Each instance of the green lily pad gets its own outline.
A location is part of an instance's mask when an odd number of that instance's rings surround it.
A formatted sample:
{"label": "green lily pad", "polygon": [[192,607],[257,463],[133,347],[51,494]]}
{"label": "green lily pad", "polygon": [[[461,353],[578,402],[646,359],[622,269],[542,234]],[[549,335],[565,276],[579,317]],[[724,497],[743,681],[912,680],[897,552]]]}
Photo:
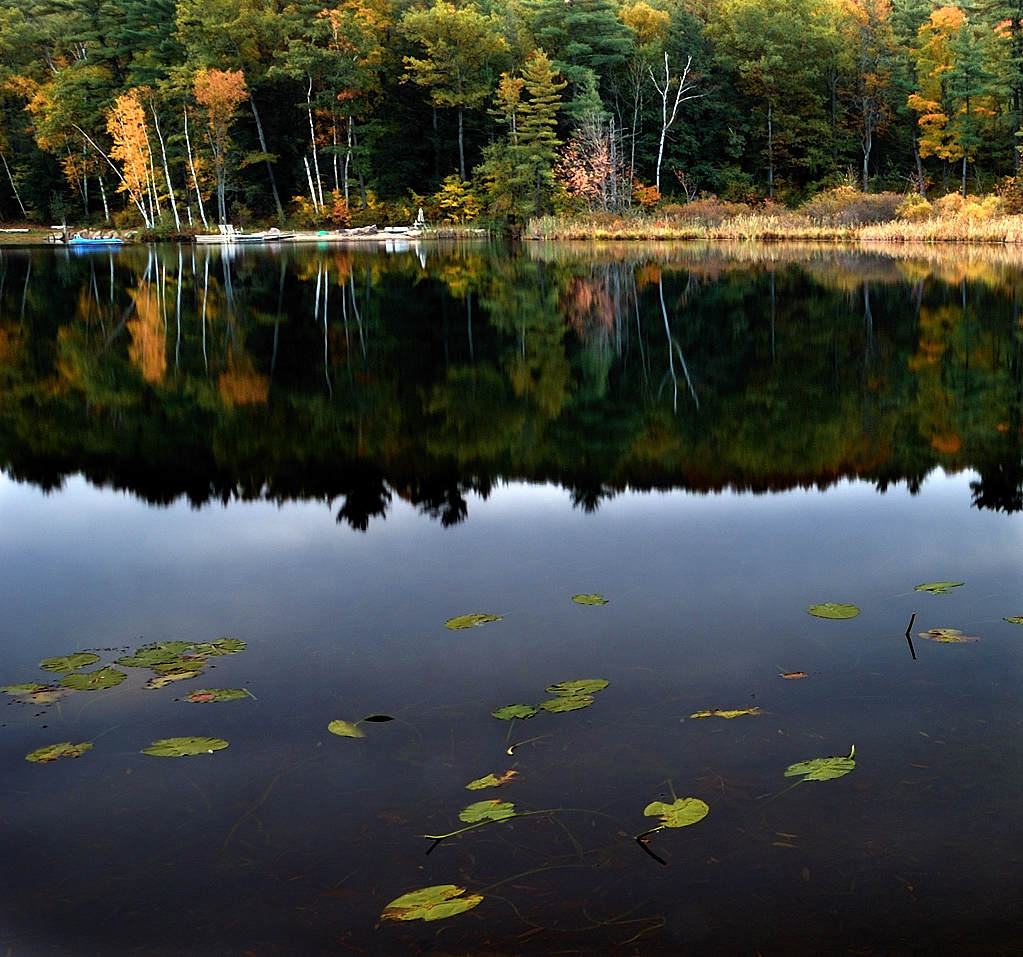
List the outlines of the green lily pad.
{"label": "green lily pad", "polygon": [[149,665],[150,669],[160,674],[165,674],[181,672],[189,672],[196,673],[202,670],[206,662],[206,658],[202,656],[188,655],[173,658],[165,662]]}
{"label": "green lily pad", "polygon": [[223,656],[238,653],[246,648],[246,642],[234,638],[222,637],[211,642],[197,643],[192,647],[195,654],[214,656]]}
{"label": "green lily pad", "polygon": [[466,888],[450,884],[427,887],[405,894],[390,902],[381,913],[382,919],[407,921],[421,919],[425,921],[439,920],[465,912],[477,906],[485,898],[478,894],[465,894]]}
{"label": "green lily pad", "polygon": [[817,617],[829,619],[847,619],[855,617],[860,613],[860,609],[854,605],[837,603],[824,603],[809,606],[807,610],[809,614]]}
{"label": "green lily pad", "polygon": [[477,790],[502,786],[510,782],[513,778],[517,776],[518,772],[514,770],[509,770],[498,776],[492,773],[480,778],[474,780],[466,784],[465,788],[471,790]]}
{"label": "green lily pad", "polygon": [[328,723],[328,731],[339,736],[353,738],[361,738],[365,737],[365,733],[357,726],[357,723],[350,722],[340,719],[335,719]]}
{"label": "green lily pad", "polygon": [[170,664],[179,660],[182,651],[173,651],[163,646],[151,646],[139,649],[131,655],[121,657],[115,660],[116,664],[127,667],[152,669],[158,666]]}
{"label": "green lily pad", "polygon": [[919,633],[919,637],[934,641],[941,643],[973,643],[980,640],[978,636],[969,636],[960,630],[952,628],[933,628],[928,631]]}
{"label": "green lily pad", "polygon": [[95,663],[100,660],[100,656],[90,652],[80,652],[65,656],[58,656],[45,659],[39,663],[39,667],[45,670],[58,673],[68,673]]}
{"label": "green lily pad", "polygon": [[66,675],[61,680],[61,686],[75,690],[101,690],[110,688],[120,684],[127,678],[127,674],[112,667],[107,666],[91,672],[78,672]]}
{"label": "green lily pad", "polygon": [[671,804],[659,801],[654,801],[647,805],[643,812],[645,816],[655,816],[661,818],[661,826],[667,828],[680,828],[696,823],[706,817],[709,812],[709,806],[702,800],[691,797],[677,799]]}
{"label": "green lily pad", "polygon": [[26,760],[35,763],[46,763],[54,761],[62,757],[71,757],[76,758],[86,751],[93,748],[93,742],[86,742],[74,743],[68,741],[49,745],[37,749],[26,755]]}
{"label": "green lily pad", "polygon": [[720,717],[726,719],[732,719],[740,716],[755,715],[759,715],[762,710],[758,707],[752,707],[741,709],[707,709],[690,714],[690,718],[699,719],[713,717]]}
{"label": "green lily pad", "polygon": [[200,689],[192,692],[185,696],[184,700],[197,703],[208,703],[229,701],[252,697],[246,689],[221,688],[219,689]]}
{"label": "green lily pad", "polygon": [[537,714],[537,708],[531,705],[523,704],[514,704],[505,706],[491,712],[493,717],[503,720],[510,720],[515,718],[522,719],[527,719],[532,717]]}
{"label": "green lily pad", "polygon": [[963,586],[965,582],[934,582],[930,583],[926,583],[915,586],[914,590],[927,592],[933,594],[946,594],[952,588]]}
{"label": "green lily pad", "polygon": [[1006,617],[1002,619],[1007,622],[1016,624],[1023,625],[1023,616],[1015,616],[1011,617]]}
{"label": "green lily pad", "polygon": [[0,692],[14,696],[21,696],[46,690],[49,686],[38,683],[25,683],[5,686],[0,687]]}
{"label": "green lily pad", "polygon": [[455,630],[465,629],[483,625],[490,622],[503,620],[503,616],[494,615],[482,613],[470,613],[449,619],[444,623],[448,629]]}
{"label": "green lily pad", "polygon": [[493,799],[476,802],[464,808],[459,815],[459,819],[466,823],[476,823],[489,820],[497,821],[516,815],[514,804]]}
{"label": "green lily pad", "polygon": [[591,594],[577,594],[572,597],[572,601],[581,605],[604,605],[610,601],[596,592]]}
{"label": "green lily pad", "polygon": [[229,747],[228,742],[222,739],[207,737],[182,736],[155,740],[152,745],[142,750],[144,754],[155,756],[177,757],[209,753]]}
{"label": "green lily pad", "polygon": [[807,781],[823,781],[839,778],[851,772],[855,766],[855,748],[853,745],[849,756],[823,757],[796,763],[789,766],[784,773],[785,777],[802,776],[800,783]]}
{"label": "green lily pad", "polygon": [[587,707],[593,703],[594,699],[591,695],[563,695],[539,703],[537,707],[553,713],[559,713],[577,710]]}
{"label": "green lily pad", "polygon": [[145,686],[146,689],[158,689],[180,680],[193,679],[198,676],[199,671],[193,670],[178,670],[159,674],[148,680]]}
{"label": "green lily pad", "polygon": [[609,684],[608,680],[600,678],[582,679],[557,683],[547,687],[546,692],[560,696],[591,695],[606,688]]}

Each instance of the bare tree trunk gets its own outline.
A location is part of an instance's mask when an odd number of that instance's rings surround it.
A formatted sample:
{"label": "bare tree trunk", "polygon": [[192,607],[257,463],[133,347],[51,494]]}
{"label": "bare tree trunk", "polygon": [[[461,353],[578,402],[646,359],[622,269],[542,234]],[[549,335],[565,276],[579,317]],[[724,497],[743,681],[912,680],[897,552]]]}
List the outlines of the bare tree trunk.
{"label": "bare tree trunk", "polygon": [[317,198],[308,157],[304,155],[303,160],[307,176],[308,185],[313,208],[315,213],[318,213],[321,207],[318,205]]}
{"label": "bare tree trunk", "polygon": [[[689,93],[695,82],[689,80],[692,61],[691,55],[687,58],[687,62],[680,77],[672,78],[670,74],[668,53],[664,52],[664,67],[665,77],[663,87],[659,83],[651,68],[647,68],[653,84],[660,95],[662,102],[662,127],[659,144],[655,178],[655,188],[660,194],[660,176],[667,133],[676,119],[680,103],[703,95]],[[669,117],[668,106],[668,98],[671,86],[676,82],[678,83],[673,105]]]}
{"label": "bare tree trunk", "polygon": [[186,106],[183,111],[184,115],[184,131],[189,168],[191,173],[193,186],[195,190],[200,215],[204,228],[209,228],[199,185],[196,174],[192,149],[189,135],[188,120],[188,111]]}
{"label": "bare tree trunk", "polygon": [[[260,118],[251,89],[249,95],[249,100],[256,126],[257,134],[261,149],[264,154],[269,154]],[[272,192],[279,219],[282,223],[284,219],[284,213],[277,187],[272,164],[268,159],[266,164]]]}
{"label": "bare tree trunk", "polygon": [[175,193],[170,174],[164,138],[160,126],[157,111],[152,103],[151,108],[154,119],[154,126],[160,145],[165,179],[168,191],[168,196],[171,207],[176,229],[180,231],[181,224],[176,201]]}
{"label": "bare tree trunk", "polygon": [[104,181],[101,175],[97,175],[97,179],[100,190],[102,204],[104,211],[104,217],[106,222],[110,222],[111,219]]}
{"label": "bare tree trunk", "polygon": [[[313,161],[313,168],[315,171],[315,180],[317,188],[318,202],[321,208],[324,204],[322,182],[318,159],[318,153],[316,141],[315,126],[311,96],[313,84],[313,80],[310,75],[308,78],[307,99],[307,106],[310,130],[310,138]],[[317,197],[314,196],[314,208],[316,205]]]}
{"label": "bare tree trunk", "polygon": [[768,197],[773,200],[774,194],[774,173],[773,150],[773,104],[769,103],[768,107],[767,120],[768,145],[767,149],[768,153]]}
{"label": "bare tree trunk", "polygon": [[0,151],[0,160],[2,160],[6,173],[23,218],[27,218],[27,212],[22,202],[14,179],[4,154]]}
{"label": "bare tree trunk", "polygon": [[463,118],[463,109],[459,106],[458,113],[458,141],[460,178],[463,183],[466,179],[466,171],[464,149]]}

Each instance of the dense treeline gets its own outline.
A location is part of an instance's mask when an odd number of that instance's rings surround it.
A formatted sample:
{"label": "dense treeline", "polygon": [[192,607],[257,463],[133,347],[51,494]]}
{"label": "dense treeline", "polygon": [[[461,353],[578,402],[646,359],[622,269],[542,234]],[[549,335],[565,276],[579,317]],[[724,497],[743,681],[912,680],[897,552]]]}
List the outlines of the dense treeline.
{"label": "dense treeline", "polygon": [[422,205],[434,219],[520,221],[538,213],[635,209],[712,192],[725,200],[796,202],[825,187],[851,183],[867,191],[981,191],[1016,182],[1023,101],[1023,1],[985,0],[965,6],[935,6],[933,0],[438,0],[347,0],[329,8],[315,0],[0,0],[0,214],[6,219],[90,219],[171,231],[255,218],[325,225],[402,220]]}

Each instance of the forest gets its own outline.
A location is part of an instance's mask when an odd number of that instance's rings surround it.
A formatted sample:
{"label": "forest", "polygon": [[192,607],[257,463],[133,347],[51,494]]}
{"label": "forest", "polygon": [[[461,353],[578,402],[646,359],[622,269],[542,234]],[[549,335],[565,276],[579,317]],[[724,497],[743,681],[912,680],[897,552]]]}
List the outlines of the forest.
{"label": "forest", "polygon": [[173,235],[259,220],[320,228],[410,221],[421,206],[433,222],[522,223],[537,215],[643,211],[715,196],[726,202],[796,205],[829,188],[930,195],[952,192],[1018,196],[1023,92],[1023,0],[974,0],[967,6],[938,6],[925,0],[343,0],[334,7],[312,0],[0,0],[0,217],[6,222],[87,222]]}

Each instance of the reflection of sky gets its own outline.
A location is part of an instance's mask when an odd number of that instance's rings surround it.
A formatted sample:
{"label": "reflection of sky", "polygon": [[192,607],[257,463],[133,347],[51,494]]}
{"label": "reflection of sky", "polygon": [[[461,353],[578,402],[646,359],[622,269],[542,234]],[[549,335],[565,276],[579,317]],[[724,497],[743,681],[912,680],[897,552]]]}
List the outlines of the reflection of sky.
{"label": "reflection of sky", "polygon": [[[557,487],[499,486],[486,501],[471,499],[466,523],[446,530],[396,497],[387,517],[362,534],[334,522],[338,503],[151,508],[124,494],[99,490],[76,478],[51,496],[0,477],[0,559],[6,575],[0,683],[36,680],[42,656],[170,638],[242,637],[249,645],[199,681],[252,689],[254,700],[224,706],[175,703],[181,687],[145,692],[136,673],[118,690],[74,697],[41,718],[22,705],[8,708],[0,740],[11,878],[0,882],[0,898],[19,902],[0,924],[30,923],[24,901],[47,903],[37,925],[62,944],[80,933],[78,916],[112,888],[130,901],[124,954],[171,931],[194,944],[192,926],[156,927],[170,893],[187,912],[238,891],[238,874],[208,869],[209,853],[242,821],[232,852],[264,862],[245,871],[256,887],[239,925],[275,915],[281,940],[291,936],[294,910],[268,908],[284,891],[257,883],[283,865],[303,908],[325,888],[343,887],[355,903],[329,901],[335,924],[372,936],[382,901],[416,883],[444,883],[476,848],[498,880],[538,864],[504,859],[503,845],[466,843],[423,857],[416,834],[446,826],[465,796],[463,782],[505,766],[506,734],[551,736],[516,758],[524,772],[513,798],[527,806],[597,807],[612,814],[608,846],[644,823],[639,811],[671,779],[715,805],[700,833],[659,847],[699,877],[689,891],[709,909],[790,883],[805,861],[815,883],[847,896],[851,872],[864,871],[863,899],[839,898],[850,908],[929,873],[938,892],[954,899],[984,898],[984,883],[1018,860],[1018,773],[1005,748],[1017,746],[1021,632],[1000,618],[1023,612],[1020,566],[1021,519],[970,508],[969,476],[935,473],[914,497],[898,486],[881,495],[866,483],[767,495],[622,494],[586,515]],[[612,681],[592,707],[560,723],[548,715],[509,729],[488,716],[495,706],[540,700],[549,682],[591,676]],[[627,842],[600,883],[618,909],[623,887],[663,913],[677,905],[677,885]],[[763,813],[757,797],[784,786],[781,770],[795,760],[846,752],[855,742],[859,763],[853,783],[821,792],[802,787]],[[152,763],[138,749],[164,734],[222,734],[232,746],[209,761]],[[918,661],[911,660],[903,633],[913,611],[917,630],[948,625],[981,635],[981,643],[957,647],[917,641]],[[21,760],[30,747],[61,739],[97,741],[93,753],[42,770]],[[378,712],[397,715],[360,743],[330,740],[325,722]],[[766,714],[733,722],[684,720],[694,709],[756,705]],[[864,613],[847,623],[813,619],[805,606],[824,601],[856,602]],[[445,619],[471,610],[502,614],[503,621],[462,633],[443,628]],[[38,843],[49,823],[75,814],[98,828]],[[968,791],[976,778],[1003,801],[997,816],[977,812]],[[705,780],[710,770],[738,780],[739,803],[730,805]],[[915,593],[914,584],[963,579],[967,586],[941,597]],[[939,932],[915,913],[894,910],[888,924]],[[798,851],[774,852],[775,830],[799,832]],[[577,592],[602,592],[611,604],[584,608],[568,600]],[[806,682],[781,681],[780,669],[811,672]],[[75,917],[53,924],[53,901]],[[890,856],[864,856],[871,839]],[[395,826],[379,817],[381,806],[405,823]],[[823,897],[805,905],[819,917]]]}

